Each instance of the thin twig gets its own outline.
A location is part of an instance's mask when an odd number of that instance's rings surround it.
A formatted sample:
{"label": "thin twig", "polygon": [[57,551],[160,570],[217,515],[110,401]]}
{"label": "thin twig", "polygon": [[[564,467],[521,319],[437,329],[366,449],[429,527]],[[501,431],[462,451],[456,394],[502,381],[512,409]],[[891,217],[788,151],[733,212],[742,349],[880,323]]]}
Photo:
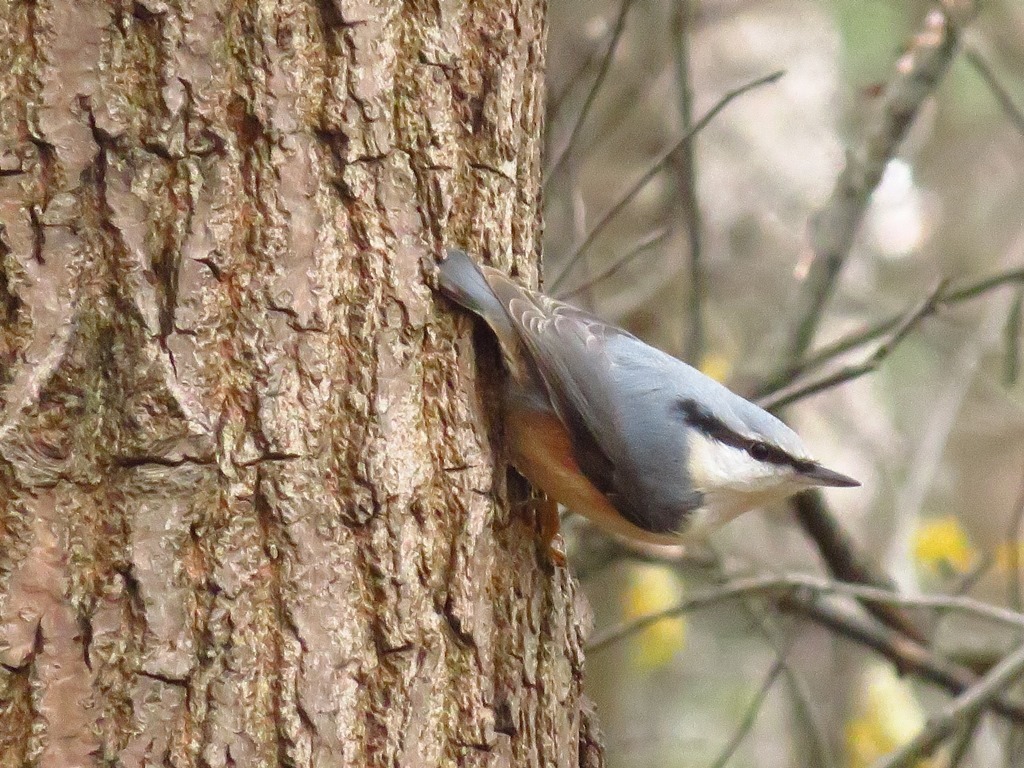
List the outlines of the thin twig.
{"label": "thin twig", "polygon": [[629,190],[616,201],[600,218],[584,238],[568,255],[560,272],[550,283],[550,289],[555,290],[562,283],[596,238],[603,230],[666,165],[680,147],[691,140],[705,127],[732,101],[750,90],[775,82],[784,75],[784,71],[780,70],[749,82],[727,93],[688,131],[659,156],[652,165]]}
{"label": "thin twig", "polygon": [[591,288],[598,283],[610,277],[627,265],[647,250],[665,239],[669,233],[668,227],[662,227],[642,238],[631,248],[605,268],[602,272],[588,279],[579,285],[567,291],[557,293],[556,298],[568,298]]}
{"label": "thin twig", "polygon": [[980,710],[969,717],[959,730],[957,737],[950,752],[949,768],[959,768],[968,755],[984,712]]}
{"label": "thin twig", "polygon": [[[975,563],[968,571],[957,578],[950,586],[949,595],[963,596],[969,593],[994,564],[995,560],[990,552],[983,551]],[[1014,609],[1020,612],[1022,610],[1020,606],[1014,606]]]}
{"label": "thin twig", "polygon": [[810,239],[813,255],[798,303],[791,341],[783,365],[788,368],[797,365],[813,341],[821,316],[848,255],[873,192],[882,178],[886,166],[895,155],[918,110],[940,81],[956,52],[958,36],[956,29],[942,11],[934,9],[927,14],[922,29],[907,52],[897,62],[896,71],[883,93],[878,122],[870,128],[860,145],[848,152],[846,165],[840,174],[828,204],[812,219]]}
{"label": "thin twig", "polygon": [[912,740],[877,764],[877,768],[905,768],[928,756],[952,733],[958,725],[973,716],[999,695],[1024,672],[1024,643],[1012,653],[1006,656],[973,685],[959,695],[937,715],[932,717],[925,728]]}
{"label": "thin twig", "polygon": [[829,740],[815,715],[817,709],[813,703],[812,696],[804,678],[790,662],[787,653],[781,653],[786,644],[781,641],[780,632],[770,616],[757,612],[751,600],[740,598],[746,615],[757,623],[760,632],[782,663],[782,670],[793,699],[793,704],[797,714],[806,724],[816,758],[813,764],[822,768],[834,768],[838,763],[830,747]]}
{"label": "thin twig", "polygon": [[1003,86],[989,65],[973,47],[968,47],[964,53],[964,57],[975,69],[989,88],[1013,125],[1020,133],[1024,134],[1024,112],[1014,102],[1009,93]]}
{"label": "thin twig", "polygon": [[729,762],[752,728],[760,712],[769,693],[786,666],[786,662],[793,640],[789,640],[781,651],[777,653],[775,660],[759,689],[751,700],[742,720],[716,760],[712,764],[712,768],[724,768]]}
{"label": "thin twig", "polygon": [[[902,633],[890,629],[862,614],[839,606],[832,601],[821,600],[805,594],[795,593],[778,603],[781,609],[809,618],[843,637],[865,646],[889,660],[900,674],[910,673],[959,695],[978,681],[978,675],[964,666],[953,663],[929,650],[926,646],[908,639]],[[1024,723],[1024,704],[1014,700],[995,698],[991,704],[992,710],[1018,724]]]}
{"label": "thin twig", "polygon": [[[801,673],[790,664],[788,650],[789,641],[784,639],[782,630],[777,626],[777,618],[764,610],[757,605],[756,597],[739,597],[740,605],[744,613],[756,626],[767,644],[783,662],[783,673],[792,696],[796,713],[805,723],[815,754],[813,764],[822,768],[834,768],[839,764],[830,746],[829,740],[816,716],[817,708],[814,704],[811,692]],[[708,545],[717,566],[720,577],[724,577],[723,558],[714,546]]]}
{"label": "thin twig", "polygon": [[1008,735],[1005,746],[1005,755],[1004,768],[1015,768],[1021,765],[1021,759],[1024,755],[1024,729],[1013,729]]}
{"label": "thin twig", "polygon": [[569,75],[563,88],[557,93],[549,90],[546,121],[550,124],[554,124],[557,120],[559,113],[569,96],[598,59],[600,55],[599,50],[607,50],[607,41],[611,39],[611,33],[603,36],[592,45],[584,61]]}
{"label": "thin twig", "polygon": [[[967,595],[984,575],[989,571],[995,561],[990,552],[983,552],[969,570],[954,581],[948,590],[948,595],[961,597]],[[950,612],[944,609],[937,609],[927,632],[928,637],[936,638],[940,624]],[[1015,609],[1020,613],[1020,607]]]}
{"label": "thin twig", "polygon": [[1024,604],[1022,597],[1021,582],[1020,578],[1021,568],[1020,550],[1024,533],[1024,477],[1022,477],[1019,491],[1013,507],[1007,539],[1008,548],[1008,601],[1014,610],[1021,611]]}
{"label": "thin twig", "polygon": [[[969,599],[940,596],[908,596],[855,584],[842,583],[807,575],[787,576],[767,576],[737,579],[689,598],[670,609],[615,626],[598,634],[588,646],[588,653],[595,653],[662,620],[738,598],[759,595],[775,600],[781,609],[805,616],[875,651],[891,661],[901,673],[912,673],[956,693],[973,686],[978,678],[975,673],[936,654],[924,645],[867,617],[822,600],[820,596],[829,594],[905,607],[963,611],[974,616],[1024,629],[1024,615],[1019,613]],[[1000,699],[991,703],[994,710],[1018,723],[1024,722],[1024,704]]]}
{"label": "thin twig", "polygon": [[596,99],[597,94],[603,85],[624,30],[626,17],[635,0],[623,0],[616,18],[606,52],[602,59],[600,66],[579,114],[574,123],[568,139],[561,151],[550,167],[542,185],[545,192],[550,182],[558,173],[571,152]]}
{"label": "thin twig", "polygon": [[862,363],[854,364],[810,382],[794,385],[758,398],[757,403],[766,410],[773,411],[817,393],[828,390],[877,370],[880,365],[923,320],[935,312],[935,308],[946,285],[941,281],[894,329],[888,339],[878,347],[870,357]]}
{"label": "thin twig", "polygon": [[[855,543],[836,518],[830,513],[821,490],[811,490],[796,495],[790,501],[790,505],[801,528],[814,543],[832,576],[840,581],[861,584],[892,591],[897,591],[895,584],[859,553]],[[926,641],[923,632],[902,609],[892,605],[867,603],[864,607],[878,619],[888,626],[919,642]]]}
{"label": "thin twig", "polygon": [[[689,244],[689,330],[684,359],[696,366],[701,364],[705,347],[705,332],[703,316],[703,303],[705,292],[705,284],[702,260],[702,222],[698,195],[695,142],[684,143],[674,158],[678,177],[680,198]],[[671,30],[676,71],[676,83],[683,132],[691,128],[693,121],[693,89],[689,43],[696,7],[698,0],[677,0],[672,11]]]}
{"label": "thin twig", "polygon": [[800,591],[821,595],[838,595],[870,603],[878,603],[910,608],[924,608],[935,610],[959,611],[980,618],[1024,629],[1024,614],[964,597],[927,595],[915,596],[861,584],[845,582],[804,574],[772,575],[733,579],[718,587],[690,597],[673,607],[625,622],[599,633],[587,646],[588,653],[594,653],[666,619],[674,618],[682,614],[745,596],[761,595],[776,600]]}
{"label": "thin twig", "polygon": [[1008,389],[1016,384],[1019,375],[1021,347],[1021,336],[1024,324],[1022,320],[1024,316],[1024,288],[1018,288],[1011,304],[1004,327],[1004,352],[1003,383]]}
{"label": "thin twig", "polygon": [[[960,344],[954,356],[946,362],[946,369],[938,380],[938,391],[932,393],[925,422],[908,453],[910,460],[896,494],[894,509],[898,510],[884,560],[888,568],[896,570],[913,560],[912,544],[929,496],[929,491],[942,476],[943,458],[961,412],[965,405],[972,381],[976,377],[984,350],[988,348],[998,331],[999,322],[1005,307],[1005,296],[998,296],[988,303],[980,321]],[[1024,240],[1020,236],[1002,260],[1007,262],[1010,255],[1018,259]]]}
{"label": "thin twig", "polygon": [[[752,396],[756,399],[763,397],[790,384],[797,376],[821,366],[854,349],[877,340],[900,325],[908,314],[904,311],[877,322],[821,348],[758,387]],[[991,291],[1012,283],[1024,283],[1024,268],[1018,268],[986,277],[968,285],[945,293],[937,298],[931,309],[932,314],[985,295]]]}

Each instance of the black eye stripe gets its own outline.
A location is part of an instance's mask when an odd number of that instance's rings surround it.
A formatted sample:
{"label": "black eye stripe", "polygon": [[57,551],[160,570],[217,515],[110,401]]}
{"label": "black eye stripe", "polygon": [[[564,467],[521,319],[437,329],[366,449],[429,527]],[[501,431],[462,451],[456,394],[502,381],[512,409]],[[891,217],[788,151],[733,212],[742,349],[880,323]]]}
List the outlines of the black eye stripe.
{"label": "black eye stripe", "polygon": [[682,400],[677,404],[687,422],[720,443],[745,451],[756,460],[783,466],[789,466],[798,471],[807,471],[813,467],[813,462],[799,460],[794,458],[781,449],[768,443],[752,440],[736,433],[692,400]]}
{"label": "black eye stripe", "polygon": [[743,450],[748,450],[752,442],[729,429],[726,425],[703,409],[695,402],[691,400],[683,400],[678,403],[679,408],[688,423],[719,442]]}

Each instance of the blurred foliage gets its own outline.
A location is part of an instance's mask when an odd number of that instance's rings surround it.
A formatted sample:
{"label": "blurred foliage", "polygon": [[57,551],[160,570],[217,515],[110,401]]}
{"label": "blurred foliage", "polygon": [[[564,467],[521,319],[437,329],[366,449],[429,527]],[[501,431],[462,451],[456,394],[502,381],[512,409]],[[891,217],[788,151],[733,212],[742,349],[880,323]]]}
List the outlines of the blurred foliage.
{"label": "blurred foliage", "polygon": [[718,381],[723,382],[728,381],[735,364],[723,354],[711,351],[706,353],[700,363],[699,369],[706,375]]}
{"label": "blurred foliage", "polygon": [[1024,543],[1018,542],[1004,542],[996,547],[994,566],[999,573],[1006,574],[1010,573],[1015,570],[1019,571],[1024,563]]}
{"label": "blurred foliage", "polygon": [[[629,620],[666,610],[678,604],[682,598],[682,584],[674,574],[665,568],[652,565],[639,564],[630,568],[626,587],[623,591],[623,618]],[[685,646],[686,632],[686,620],[682,615],[660,621],[637,634],[632,647],[634,664],[640,668],[656,668],[669,662]]]}
{"label": "blurred foliage", "polygon": [[[705,0],[693,3],[684,49],[697,120],[728,90],[780,68],[787,72],[779,82],[742,95],[695,139],[694,167],[700,231],[701,307],[707,338],[699,367],[743,392],[776,368],[788,337],[795,299],[807,270],[809,221],[827,200],[848,150],[879,116],[879,94],[932,6],[923,0]],[[830,505],[859,547],[907,591],[966,588],[971,598],[1005,605],[1021,544],[1007,542],[1024,469],[1024,384],[1017,375],[1005,386],[1013,311],[1013,292],[1005,288],[927,319],[874,374],[801,402],[786,414],[819,459],[864,481],[862,490],[827,494]],[[909,678],[897,679],[866,649],[792,617],[771,616],[766,629],[763,605],[732,602],[664,623],[588,660],[588,680],[608,740],[610,768],[703,768],[714,764],[737,733],[783,639],[791,638],[790,675],[780,676],[727,765],[733,768],[859,767],[906,740],[947,697]],[[545,274],[552,279],[596,225],[604,226],[562,287],[566,291],[600,278],[571,297],[673,354],[683,355],[691,328],[689,196],[681,164],[669,162],[606,227],[605,214],[685,131],[673,25],[677,0],[637,0],[626,6],[623,30],[599,91],[590,94],[622,5],[618,0],[551,0],[549,16],[548,161],[577,134],[564,162],[545,187]],[[916,305],[942,277],[961,282],[1024,264],[1024,137],[977,68],[961,55],[919,113],[875,194],[819,329],[817,347]],[[720,583],[717,570],[573,562],[583,572],[598,628],[659,609],[692,591]],[[820,557],[783,508],[744,516],[714,537],[726,568],[743,573],[821,571]],[[962,44],[987,62],[1011,101],[1024,107],[1024,1],[987,0],[965,34]],[[946,616],[931,641],[936,652],[1000,656],[1008,637],[979,623]],[[1003,720],[983,717],[959,768],[987,768],[1003,760]],[[859,362],[872,352],[868,345],[835,362]],[[575,119],[589,102],[587,118],[575,131]],[[621,266],[639,242],[648,245]]]}
{"label": "blurred foliage", "polygon": [[[846,728],[846,743],[849,759],[849,768],[869,768],[888,753],[910,741],[925,724],[925,715],[915,696],[911,684],[897,676],[891,667],[871,663],[863,672],[853,716]],[[937,759],[919,760],[914,768],[938,768],[941,764]]]}
{"label": "blurred foliage", "polygon": [[949,575],[966,573],[971,567],[976,555],[961,524],[954,516],[924,520],[916,532],[914,544],[914,556],[918,563],[929,572],[933,574]]}

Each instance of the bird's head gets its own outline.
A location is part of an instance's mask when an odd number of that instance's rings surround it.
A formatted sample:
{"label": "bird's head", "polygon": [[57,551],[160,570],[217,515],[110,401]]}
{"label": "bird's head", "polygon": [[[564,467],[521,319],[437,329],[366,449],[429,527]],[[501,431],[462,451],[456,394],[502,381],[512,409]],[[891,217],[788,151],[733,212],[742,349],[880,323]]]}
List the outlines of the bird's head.
{"label": "bird's head", "polygon": [[693,532],[715,528],[747,510],[816,486],[851,487],[860,485],[858,481],[826,468],[811,458],[799,437],[779,419],[741,397],[723,389],[721,398],[709,405],[691,400],[683,400],[679,406],[687,431],[687,467],[694,489],[703,495],[702,506],[693,517],[689,529]]}

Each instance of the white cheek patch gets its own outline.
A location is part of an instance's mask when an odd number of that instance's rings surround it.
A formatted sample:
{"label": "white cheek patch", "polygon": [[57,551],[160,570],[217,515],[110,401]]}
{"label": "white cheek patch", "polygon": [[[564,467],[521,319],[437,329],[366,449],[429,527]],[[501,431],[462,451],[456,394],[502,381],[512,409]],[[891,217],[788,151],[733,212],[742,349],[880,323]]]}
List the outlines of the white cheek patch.
{"label": "white cheek patch", "polygon": [[743,492],[755,492],[777,484],[789,475],[784,467],[756,461],[744,450],[721,443],[698,433],[694,432],[689,445],[688,468],[695,488],[706,492],[725,489]]}

